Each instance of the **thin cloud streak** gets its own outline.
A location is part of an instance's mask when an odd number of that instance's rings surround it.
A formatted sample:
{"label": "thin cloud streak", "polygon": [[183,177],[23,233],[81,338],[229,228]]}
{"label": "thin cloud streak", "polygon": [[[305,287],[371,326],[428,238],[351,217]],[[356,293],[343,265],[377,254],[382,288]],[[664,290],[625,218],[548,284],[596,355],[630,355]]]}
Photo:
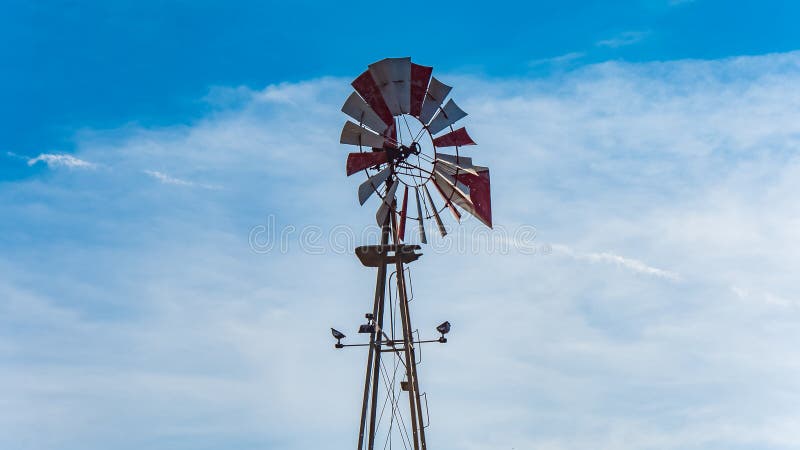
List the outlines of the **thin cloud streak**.
{"label": "thin cloud streak", "polygon": [[579,60],[585,56],[585,53],[581,52],[569,52],[555,57],[535,59],[528,62],[529,67],[550,66],[566,66],[574,62]]}
{"label": "thin cloud streak", "polygon": [[[67,154],[54,154],[42,153],[36,157],[28,160],[27,163],[30,167],[40,162],[45,163],[50,168],[66,167],[67,168],[92,169],[97,167],[96,164],[83,160]],[[13,155],[10,152],[9,155]]]}
{"label": "thin cloud streak", "polygon": [[199,187],[207,189],[219,189],[219,186],[198,183],[191,181],[175,177],[159,171],[149,170],[145,170],[142,172],[162,183],[168,185],[191,187]]}
{"label": "thin cloud streak", "polygon": [[649,31],[628,31],[619,34],[611,38],[598,41],[596,45],[600,47],[618,48],[620,47],[632,45],[640,42],[646,38],[650,33]]}
{"label": "thin cloud streak", "polygon": [[560,244],[553,244],[552,249],[554,253],[564,255],[580,261],[586,261],[613,264],[637,273],[648,275],[671,281],[681,281],[682,277],[677,273],[657,268],[638,260],[621,256],[612,252],[583,252],[577,251],[568,246]]}

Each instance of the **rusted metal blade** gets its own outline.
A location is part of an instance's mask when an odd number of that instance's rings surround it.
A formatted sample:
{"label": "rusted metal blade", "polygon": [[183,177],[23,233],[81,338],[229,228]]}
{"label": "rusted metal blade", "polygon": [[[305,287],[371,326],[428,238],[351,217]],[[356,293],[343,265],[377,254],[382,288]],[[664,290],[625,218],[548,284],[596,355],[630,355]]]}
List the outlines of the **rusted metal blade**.
{"label": "rusted metal blade", "polygon": [[370,196],[380,188],[384,183],[391,173],[391,167],[388,166],[376,174],[372,176],[359,186],[358,193],[359,204],[363,205]]}
{"label": "rusted metal blade", "polygon": [[469,198],[474,206],[474,210],[473,215],[490,228],[492,228],[492,219],[489,169],[484,167],[480,167],[474,166],[477,171],[477,175],[469,173],[461,173],[456,175],[456,180],[465,185],[469,188]]}
{"label": "rusted metal blade", "polygon": [[383,133],[387,126],[383,121],[361,97],[357,93],[353,92],[347,99],[342,108],[342,112],[343,112],[361,124],[365,125],[374,131],[380,134]]}
{"label": "rusted metal blade", "polygon": [[384,131],[383,135],[386,139],[385,140],[385,145],[394,148],[398,148],[398,140],[397,121],[395,120],[392,125],[391,125]]}
{"label": "rusted metal blade", "polygon": [[429,123],[431,119],[437,111],[452,88],[452,87],[444,84],[434,77],[431,78],[419,118],[422,123],[425,124]]}
{"label": "rusted metal blade", "polygon": [[[465,172],[452,175],[443,172],[438,169],[434,169],[433,182],[441,194],[474,216],[487,226],[492,228],[489,177],[489,168],[473,166],[477,174]],[[475,199],[471,198],[474,190]]]}
{"label": "rusted metal blade", "polygon": [[389,213],[393,211],[395,198],[395,194],[399,183],[397,179],[393,179],[390,186],[389,186],[381,204],[376,214],[376,222],[381,226],[385,223]]}
{"label": "rusted metal blade", "polygon": [[435,134],[458,121],[467,115],[451,98],[431,121],[428,125],[428,130],[431,134]]}
{"label": "rusted metal blade", "polygon": [[489,168],[473,165],[471,158],[438,153],[434,168],[434,177],[443,177],[455,188],[456,192],[463,198],[463,203],[458,197],[454,198],[454,202],[465,209],[488,226],[492,228]]}
{"label": "rusted metal blade", "polygon": [[423,190],[429,204],[430,204],[432,213],[436,222],[441,235],[443,237],[447,236],[447,232],[439,215],[438,210],[433,201],[432,197],[429,192],[426,185],[423,185]]}
{"label": "rusted metal blade", "polygon": [[385,102],[379,86],[373,78],[369,70],[367,70],[354,80],[351,84],[358,93],[387,126],[393,124],[393,117],[391,112]]}
{"label": "rusted metal blade", "polygon": [[420,243],[426,244],[427,242],[423,219],[422,211],[422,207],[421,200],[418,187],[415,187],[415,193],[417,208],[417,212],[419,231]]}
{"label": "rusted metal blade", "polygon": [[361,170],[388,162],[388,154],[384,151],[372,151],[374,152],[351,153],[348,156],[346,166],[346,174],[349,176]]}
{"label": "rusted metal blade", "polygon": [[433,139],[433,144],[437,147],[450,147],[455,146],[476,145],[469,135],[464,127],[462,127],[454,131]]}
{"label": "rusted metal blade", "polygon": [[437,189],[442,197],[451,213],[459,223],[461,219],[461,214],[456,208],[454,202],[459,201],[460,197],[454,188],[450,184],[438,171],[434,171],[433,179],[434,185]]}
{"label": "rusted metal blade", "polygon": [[435,168],[438,169],[444,173],[450,175],[454,175],[457,173],[469,172],[477,175],[477,174],[472,163],[472,158],[441,153],[436,154]]}
{"label": "rusted metal blade", "polygon": [[344,144],[357,145],[376,148],[383,148],[384,144],[386,141],[385,137],[378,134],[366,128],[360,126],[348,120],[343,127],[340,139],[340,143]]}
{"label": "rusted metal blade", "polygon": [[405,58],[387,58],[369,65],[369,71],[377,85],[390,112],[394,116],[410,113],[411,65],[411,59],[407,57]]}
{"label": "rusted metal blade", "polygon": [[432,72],[432,67],[423,66],[412,63],[411,66],[410,114],[415,117],[419,117],[422,111],[422,107]]}

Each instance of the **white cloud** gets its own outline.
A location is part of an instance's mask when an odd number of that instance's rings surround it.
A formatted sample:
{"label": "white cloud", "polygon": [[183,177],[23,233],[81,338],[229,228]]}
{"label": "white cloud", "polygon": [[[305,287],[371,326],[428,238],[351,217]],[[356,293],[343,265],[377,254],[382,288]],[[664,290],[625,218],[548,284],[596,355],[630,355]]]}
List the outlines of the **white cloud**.
{"label": "white cloud", "polygon": [[8,151],[6,152],[6,156],[17,159],[22,159],[27,161],[30,158],[25,157],[14,152]]}
{"label": "white cloud", "polygon": [[83,160],[67,154],[53,154],[43,153],[34,158],[29,159],[26,163],[30,166],[32,166],[39,162],[45,163],[48,167],[53,168],[63,167],[72,168],[92,169],[97,167],[96,164]]}
{"label": "white cloud", "polygon": [[216,187],[205,184],[200,183],[196,183],[192,181],[185,180],[181,178],[177,178],[155,170],[145,170],[144,173],[154,178],[162,183],[177,186],[198,187],[202,187],[208,189],[214,189]]}
{"label": "white cloud", "polygon": [[599,253],[591,252],[578,252],[568,246],[556,244],[551,247],[556,253],[565,255],[578,260],[593,262],[598,262],[614,264],[625,268],[634,272],[657,277],[673,281],[678,281],[682,278],[676,273],[650,266],[645,263],[635,259],[628,258],[609,252],[603,252]]}
{"label": "white cloud", "polygon": [[568,65],[577,61],[584,57],[586,53],[580,52],[570,52],[558,56],[547,58],[536,59],[529,62],[529,67],[546,66],[563,66]]}
{"label": "white cloud", "polygon": [[623,32],[611,38],[598,41],[595,45],[602,47],[618,48],[620,47],[632,45],[640,42],[646,38],[650,33],[649,31],[626,31],[628,32]]}

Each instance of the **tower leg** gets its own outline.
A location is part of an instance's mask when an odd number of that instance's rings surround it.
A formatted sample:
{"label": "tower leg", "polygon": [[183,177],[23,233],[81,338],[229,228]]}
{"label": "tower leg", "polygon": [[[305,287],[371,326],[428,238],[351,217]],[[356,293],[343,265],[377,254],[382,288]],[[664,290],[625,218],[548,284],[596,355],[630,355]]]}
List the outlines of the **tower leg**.
{"label": "tower leg", "polygon": [[[377,392],[378,376],[380,368],[380,347],[378,343],[381,339],[383,309],[386,287],[387,264],[382,264],[378,267],[373,312],[377,325],[371,334],[366,371],[360,424],[358,445],[357,450],[363,450],[370,392],[372,390],[372,399],[370,411],[370,426],[368,440],[369,450],[373,450],[374,440],[374,429],[375,407]],[[388,215],[386,221],[382,227],[381,245],[387,245],[390,231]]]}
{"label": "tower leg", "polygon": [[[416,408],[417,421],[419,429],[419,437],[421,450],[426,450],[426,443],[419,386],[416,363],[415,349],[413,345],[413,329],[411,324],[410,313],[405,286],[405,279],[404,275],[398,278],[402,280],[402,291],[401,302],[405,302],[404,312],[406,316],[406,321],[409,333],[408,342],[412,343],[409,352],[412,363],[410,367],[410,371],[413,377],[413,381],[410,380],[411,387],[409,391],[409,396],[413,392]],[[413,417],[414,411],[411,412]]]}
{"label": "tower leg", "polygon": [[[405,364],[409,398],[409,414],[411,418],[412,432],[415,450],[426,449],[419,394],[417,378],[413,333],[411,326],[404,272],[404,266],[401,258],[396,258],[396,265],[398,296],[399,301],[405,351]],[[394,217],[392,217],[393,233],[395,244],[400,245],[397,233],[397,227]]]}
{"label": "tower leg", "polygon": [[[379,269],[379,274],[380,280],[376,288],[376,299],[380,297],[375,314],[375,318],[376,326],[373,335],[373,345],[375,353],[374,366],[373,365],[372,395],[370,413],[369,445],[368,450],[374,450],[377,408],[378,400],[378,388],[380,375],[381,351],[381,347],[380,342],[382,338],[386,276],[388,264],[383,263]],[[388,235],[390,231],[388,216],[382,230],[382,245],[388,244]],[[380,295],[378,295],[378,289],[380,289]],[[391,386],[386,387],[391,388]]]}

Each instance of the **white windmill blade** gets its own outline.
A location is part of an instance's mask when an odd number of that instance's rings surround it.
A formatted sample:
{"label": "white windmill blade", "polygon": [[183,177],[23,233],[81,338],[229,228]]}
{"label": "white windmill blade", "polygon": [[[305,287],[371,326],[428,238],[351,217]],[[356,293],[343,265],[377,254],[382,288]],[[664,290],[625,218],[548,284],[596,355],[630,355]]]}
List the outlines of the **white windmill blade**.
{"label": "white windmill blade", "polygon": [[436,156],[436,161],[442,163],[438,167],[447,172],[455,175],[455,170],[457,169],[462,172],[472,173],[477,176],[477,172],[474,168],[471,157],[463,157],[449,154],[437,153]]}
{"label": "white windmill blade", "polygon": [[467,181],[462,182],[461,179],[468,175],[474,177],[480,177],[484,176],[488,177],[488,167],[471,165],[471,163],[468,168],[457,166],[453,166],[446,164],[442,164],[441,161],[437,161],[437,163],[434,167],[434,171],[439,173],[447,179],[450,183],[455,185],[466,194],[471,196],[471,191]]}
{"label": "white windmill blade", "polygon": [[352,122],[347,121],[344,126],[341,134],[340,143],[344,144],[357,145],[376,148],[383,148],[385,141],[384,137],[366,128],[360,126]]}
{"label": "white windmill blade", "polygon": [[438,166],[434,171],[434,179],[438,179],[443,180],[452,185],[463,198],[468,199],[470,192],[469,187],[464,184],[460,182],[456,179],[455,172],[450,172],[443,170]]}
{"label": "white windmill blade", "polygon": [[428,130],[431,134],[435,134],[441,131],[445,128],[453,124],[467,115],[467,113],[460,109],[451,98],[432,120],[428,125]]}
{"label": "white windmill blade", "polygon": [[468,174],[476,176],[478,175],[477,171],[473,169],[454,168],[445,164],[437,163],[434,167],[434,172],[447,179],[452,184],[462,191],[465,195],[470,196],[470,188],[459,180],[459,176]]}
{"label": "white windmill blade", "polygon": [[393,203],[395,199],[395,193],[399,184],[399,182],[395,179],[387,190],[382,202],[376,214],[376,220],[379,226],[383,226],[386,222],[386,220],[390,211],[393,211]]}
{"label": "white windmill blade", "polygon": [[455,206],[454,202],[450,200],[452,196],[453,198],[454,193],[446,194],[442,189],[436,181],[436,177],[434,175],[433,180],[433,185],[437,190],[444,200],[446,205],[456,221],[460,223],[461,219],[461,214]]}
{"label": "white windmill blade", "polygon": [[358,191],[359,202],[362,206],[370,196],[379,189],[379,188],[388,178],[391,173],[391,167],[387,166],[387,167],[375,175],[372,176],[359,186]]}
{"label": "white windmill blade", "polygon": [[415,186],[415,192],[417,207],[418,224],[419,228],[420,242],[426,245],[427,241],[424,225],[424,221],[422,213],[422,209],[421,198],[419,192],[419,188]]}
{"label": "white windmill blade", "polygon": [[443,102],[446,97],[453,88],[444,84],[434,77],[431,78],[419,118],[423,124],[428,124]]}
{"label": "white windmill blade", "polygon": [[388,127],[383,121],[361,97],[361,96],[354,92],[347,99],[342,108],[342,112],[343,112],[360,123],[365,125],[377,133],[382,134]]}
{"label": "white windmill blade", "polygon": [[460,188],[455,185],[445,176],[439,172],[435,171],[433,176],[433,180],[436,186],[444,197],[468,212],[475,217],[480,219],[471,200],[470,199],[468,193],[466,193]]}
{"label": "white windmill blade", "polygon": [[377,84],[383,96],[386,105],[394,116],[410,113],[411,81],[411,58],[387,58],[368,66],[369,70],[373,78]]}
{"label": "white windmill blade", "polygon": [[439,215],[437,209],[429,192],[426,185],[422,186],[426,198],[431,208],[432,213],[434,217],[441,235],[443,237],[447,236],[447,232]]}

